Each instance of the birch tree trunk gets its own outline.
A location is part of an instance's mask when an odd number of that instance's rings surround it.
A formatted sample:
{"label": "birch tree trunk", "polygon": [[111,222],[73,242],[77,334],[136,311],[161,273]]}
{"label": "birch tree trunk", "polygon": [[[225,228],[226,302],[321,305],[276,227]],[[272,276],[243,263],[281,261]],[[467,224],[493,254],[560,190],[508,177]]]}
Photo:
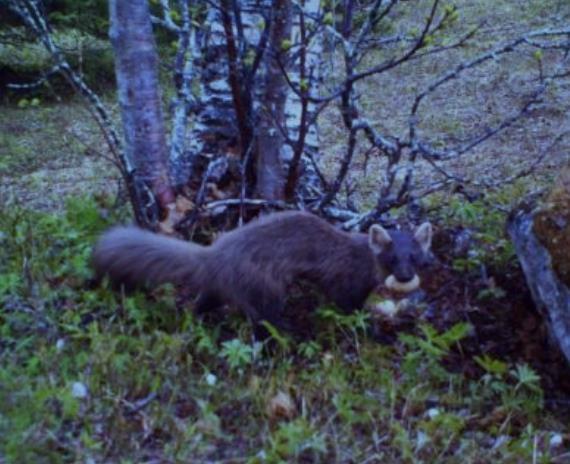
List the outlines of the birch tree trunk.
{"label": "birch tree trunk", "polygon": [[[254,121],[254,145],[252,155],[258,154],[256,171],[257,193],[264,198],[273,199],[282,196],[285,175],[294,155],[294,148],[286,144],[282,132],[294,141],[303,132],[303,153],[310,152],[315,158],[319,150],[317,124],[311,116],[314,112],[314,105],[310,103],[305,121],[312,120],[301,132],[302,101],[285,82],[275,60],[275,51],[281,51],[282,43],[278,40],[278,35],[286,35],[290,43],[299,44],[299,12],[288,2],[245,0],[238,3],[241,14],[241,30],[233,29],[233,37],[243,37],[252,51],[260,42],[266,18],[272,16],[279,21],[272,9],[285,5],[287,16],[282,24],[277,26],[281,31],[272,30],[272,44],[268,44],[260,67],[251,84],[251,107],[247,116]],[[220,10],[212,7],[208,12],[209,31],[201,37],[204,52],[202,64],[201,97],[202,107],[198,109],[196,122],[190,137],[190,147],[186,155],[194,159],[199,152],[213,158],[224,156],[234,156],[240,138],[235,103],[229,81],[227,39]],[[308,91],[315,95],[322,49],[320,39],[313,39],[306,52],[306,72],[311,74]],[[304,155],[297,162],[301,190],[305,193],[310,191],[318,181],[309,158]],[[301,79],[299,63],[286,63],[290,81],[298,86]],[[319,0],[306,0],[303,8],[307,13],[316,14],[319,8]]]}
{"label": "birch tree trunk", "polygon": [[284,138],[280,128],[285,128],[285,105],[289,89],[278,62],[286,64],[287,56],[287,51],[284,46],[291,43],[291,22],[292,10],[289,0],[278,0],[273,3],[273,20],[268,47],[265,59],[265,74],[264,91],[260,100],[261,105],[257,137],[257,192],[263,198],[270,200],[278,200],[283,198],[284,178],[285,173],[282,161]]}
{"label": "birch tree trunk", "polygon": [[228,79],[229,72],[226,39],[220,10],[216,8],[208,8],[206,20],[208,27],[196,40],[196,46],[203,50],[198,63],[201,78],[199,82],[200,90],[200,105],[196,111],[196,120],[188,138],[188,149],[184,151],[185,163],[191,167],[195,167],[197,157],[201,155],[209,159],[213,159],[226,156],[233,156],[239,152],[239,133],[235,108],[231,90]]}
{"label": "birch tree trunk", "polygon": [[173,203],[175,197],[168,175],[168,155],[158,79],[158,58],[147,0],[109,0],[110,18],[110,27],[109,34],[115,53],[115,64],[118,95],[123,124],[126,156],[135,165],[135,175],[151,191],[160,211],[164,212],[167,205]]}

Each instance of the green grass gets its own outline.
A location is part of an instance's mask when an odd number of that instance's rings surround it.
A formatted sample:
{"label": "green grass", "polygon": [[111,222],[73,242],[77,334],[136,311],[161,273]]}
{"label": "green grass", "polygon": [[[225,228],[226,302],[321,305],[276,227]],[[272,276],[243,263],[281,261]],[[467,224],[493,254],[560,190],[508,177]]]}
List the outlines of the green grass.
{"label": "green grass", "polygon": [[189,309],[179,310],[172,288],[157,289],[150,294],[121,295],[104,287],[89,288],[89,256],[93,241],[105,227],[122,219],[115,214],[103,220],[101,211],[108,206],[86,198],[69,202],[65,216],[14,209],[0,211],[0,462],[142,462],[154,459],[163,462],[452,462],[531,462],[550,462],[550,438],[569,431],[545,409],[538,375],[528,367],[485,357],[475,359],[480,367],[477,375],[464,376],[461,365],[472,361],[461,354],[461,342],[470,336],[470,325],[461,322],[442,333],[422,324],[417,332],[403,334],[393,346],[380,345],[365,335],[373,321],[365,312],[346,317],[324,307],[315,318],[315,338],[299,342],[279,333],[271,354],[252,341],[250,327],[242,317],[231,317],[220,326],[205,326],[194,318]]}
{"label": "green grass", "polygon": [[[0,117],[0,154],[0,175],[9,175],[15,177],[33,172],[39,169],[48,167],[56,163],[60,166],[76,161],[83,148],[80,143],[69,134],[64,133],[72,127],[73,118],[80,111],[70,104],[64,112],[58,105],[41,105],[31,109],[26,107],[20,108],[4,108]],[[63,153],[76,153],[75,158],[61,157]]]}

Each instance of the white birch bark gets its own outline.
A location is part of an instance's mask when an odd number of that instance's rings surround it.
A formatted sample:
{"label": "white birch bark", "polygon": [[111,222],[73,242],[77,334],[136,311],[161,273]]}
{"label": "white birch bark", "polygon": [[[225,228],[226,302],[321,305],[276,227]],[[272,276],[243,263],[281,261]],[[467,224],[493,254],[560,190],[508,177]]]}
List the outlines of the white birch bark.
{"label": "white birch bark", "polygon": [[158,80],[158,57],[150,17],[148,2],[144,0],[110,0],[110,29],[109,34],[115,53],[115,61],[118,95],[124,130],[126,157],[134,162],[137,175],[152,191],[160,208],[164,208],[175,199],[169,180],[167,164],[168,160],[165,131]]}
{"label": "white birch bark", "polygon": [[[204,50],[201,85],[201,106],[189,138],[189,149],[185,156],[194,157],[200,153],[213,158],[235,154],[239,135],[228,76],[226,41],[219,10],[212,8],[208,11],[207,23],[210,29],[201,38],[201,46]],[[268,119],[261,124],[264,140],[272,142],[258,144],[258,148],[271,147],[272,152],[277,152],[280,167],[276,168],[275,156],[271,156],[274,165],[268,172],[265,165],[269,155],[264,148],[257,171],[263,180],[264,172],[270,174],[272,180],[267,182],[265,188],[259,190],[260,194],[275,197],[276,192],[266,188],[272,181],[282,185],[288,164],[293,154],[293,148],[279,135],[283,130],[290,140],[296,140],[300,131],[301,100],[288,86],[284,84],[285,104],[269,104],[274,112],[272,120]],[[264,23],[263,15],[267,16],[274,7],[274,2],[249,0],[240,3],[244,37],[251,48],[259,43]],[[271,53],[265,53],[265,62],[257,72],[253,87],[252,117],[261,117],[263,103],[262,99],[268,98],[267,83],[271,83],[272,79],[267,79],[265,72],[270,66]],[[319,76],[319,66],[322,47],[319,40],[312,40],[306,55],[307,67],[312,77],[310,92],[316,95]],[[315,123],[310,125],[305,136],[305,148],[316,156],[319,147],[317,125]],[[309,159],[304,155],[301,160],[302,184],[311,179],[314,185],[317,181]],[[291,12],[292,24],[290,43],[298,43],[300,35],[299,31],[298,12],[292,7]],[[289,77],[295,86],[299,86],[300,78],[298,63],[293,63],[288,71]],[[319,0],[306,0],[304,8],[304,12],[315,13],[319,10]],[[310,116],[315,110],[311,103],[309,109]],[[280,120],[282,127],[275,125]],[[255,132],[254,137],[261,135]]]}

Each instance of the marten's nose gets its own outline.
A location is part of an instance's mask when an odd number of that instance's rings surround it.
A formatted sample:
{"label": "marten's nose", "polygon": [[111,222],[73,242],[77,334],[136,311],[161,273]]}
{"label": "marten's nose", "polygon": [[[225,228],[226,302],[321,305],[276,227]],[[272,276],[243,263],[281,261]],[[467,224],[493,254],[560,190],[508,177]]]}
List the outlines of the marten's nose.
{"label": "marten's nose", "polygon": [[406,283],[410,281],[414,278],[415,274],[415,273],[412,269],[408,269],[404,268],[406,269],[399,269],[395,270],[394,275],[397,280],[402,283]]}

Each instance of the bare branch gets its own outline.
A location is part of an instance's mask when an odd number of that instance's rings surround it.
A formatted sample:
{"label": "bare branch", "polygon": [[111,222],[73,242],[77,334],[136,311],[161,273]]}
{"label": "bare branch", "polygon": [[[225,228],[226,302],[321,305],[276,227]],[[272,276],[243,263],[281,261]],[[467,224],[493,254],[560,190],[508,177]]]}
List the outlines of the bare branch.
{"label": "bare branch", "polygon": [[[162,9],[162,18],[151,16],[151,21],[156,24],[158,24],[170,31],[178,34],[182,33],[182,28],[175,23],[173,19],[169,0],[160,0],[160,4]],[[180,2],[182,8],[186,2],[182,1],[184,2]]]}
{"label": "bare branch", "polygon": [[541,85],[527,98],[525,103],[518,112],[504,119],[494,127],[488,127],[485,131],[459,146],[442,152],[431,148],[424,142],[413,140],[411,144],[412,151],[420,153],[425,160],[442,160],[456,158],[468,152],[485,141],[510,127],[529,113],[530,109],[541,101],[539,97],[546,91],[546,85]]}
{"label": "bare branch", "polygon": [[348,144],[346,152],[341,162],[341,165],[335,180],[323,197],[319,205],[319,209],[321,209],[332,201],[338,192],[346,176],[353,157],[356,146],[357,140],[356,136],[358,131],[354,128],[351,128],[348,137]]}
{"label": "bare branch", "polygon": [[545,30],[535,31],[514,40],[500,47],[483,54],[470,61],[463,62],[431,84],[426,90],[417,95],[412,106],[410,122],[410,139],[414,141],[415,135],[415,116],[417,113],[420,105],[427,96],[449,81],[459,78],[464,72],[482,64],[487,61],[492,60],[503,54],[512,52],[522,44],[529,43],[529,38],[560,35],[570,35],[570,28],[559,30]]}
{"label": "bare branch", "polygon": [[191,175],[192,161],[183,159],[186,139],[187,121],[190,106],[197,103],[192,93],[192,86],[194,82],[194,53],[198,54],[198,48],[196,42],[196,32],[192,25],[192,19],[190,14],[188,1],[180,1],[182,25],[179,31],[178,47],[174,65],[174,81],[178,96],[173,100],[173,118],[170,145],[170,154],[171,176],[177,186],[183,185]]}
{"label": "bare branch", "polygon": [[42,76],[33,82],[22,84],[9,83],[6,87],[13,89],[17,89],[28,90],[37,88],[47,83],[51,77],[58,73],[62,73],[63,71],[60,64],[56,64],[49,70],[42,73]]}
{"label": "bare branch", "polygon": [[238,52],[233,31],[233,21],[230,13],[233,9],[231,4],[231,0],[222,0],[222,7],[221,12],[226,41],[229,71],[229,80],[233,98],[240,138],[240,144],[243,151],[248,146],[252,137],[252,129],[249,123],[250,120],[248,112],[249,108],[248,102],[244,101],[246,97],[242,91],[241,81],[243,77],[238,66]]}
{"label": "bare branch", "polygon": [[420,35],[411,48],[401,56],[398,58],[392,58],[378,65],[363,71],[354,74],[347,79],[352,83],[363,79],[372,75],[383,73],[398,66],[407,61],[426,45],[426,38],[431,31],[432,33],[431,27],[434,21],[437,9],[439,4],[439,0],[434,0],[432,6],[430,13],[424,25],[424,27]]}
{"label": "bare branch", "polygon": [[227,207],[260,206],[266,206],[283,210],[292,209],[293,206],[283,201],[276,200],[272,200],[241,198],[232,198],[230,199],[218,200],[205,204],[204,206],[206,210],[210,210],[223,209]]}

